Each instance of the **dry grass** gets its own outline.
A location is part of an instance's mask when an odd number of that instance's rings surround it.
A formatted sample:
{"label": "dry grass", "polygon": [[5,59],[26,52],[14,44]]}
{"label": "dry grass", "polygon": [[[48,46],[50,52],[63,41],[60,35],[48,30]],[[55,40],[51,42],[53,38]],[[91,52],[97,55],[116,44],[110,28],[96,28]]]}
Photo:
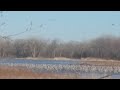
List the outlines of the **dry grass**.
{"label": "dry grass", "polygon": [[[37,73],[30,71],[32,70],[27,70],[20,67],[12,67],[4,66],[0,66],[0,79],[98,79],[95,77],[88,77],[80,76],[79,74],[69,73],[60,74],[52,73]],[[108,78],[107,76],[106,79]]]}
{"label": "dry grass", "polygon": [[120,61],[118,60],[109,60],[96,58],[83,58],[79,61],[85,62],[86,64],[95,65],[99,65],[112,66],[120,66]]}
{"label": "dry grass", "polygon": [[0,79],[77,79],[80,77],[78,75],[74,74],[61,74],[47,73],[37,73],[30,71],[32,70],[28,70],[18,67],[12,67],[4,66],[0,66]]}

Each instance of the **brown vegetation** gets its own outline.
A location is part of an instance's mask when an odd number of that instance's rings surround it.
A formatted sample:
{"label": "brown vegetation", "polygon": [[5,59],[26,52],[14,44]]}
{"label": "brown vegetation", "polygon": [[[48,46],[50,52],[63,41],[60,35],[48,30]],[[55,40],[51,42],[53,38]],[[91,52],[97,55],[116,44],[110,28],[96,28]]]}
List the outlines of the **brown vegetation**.
{"label": "brown vegetation", "polygon": [[83,58],[79,61],[86,63],[87,64],[94,65],[98,65],[111,66],[120,66],[120,61],[118,60],[113,60],[109,59],[109,60],[98,58],[92,58],[88,57],[90,58]]}
{"label": "brown vegetation", "polygon": [[12,67],[4,66],[0,66],[0,79],[76,79],[80,78],[79,75],[74,74],[70,73],[72,74],[68,74],[66,73],[67,74],[62,74],[48,73],[37,73],[30,71],[32,70],[23,69],[19,67]]}

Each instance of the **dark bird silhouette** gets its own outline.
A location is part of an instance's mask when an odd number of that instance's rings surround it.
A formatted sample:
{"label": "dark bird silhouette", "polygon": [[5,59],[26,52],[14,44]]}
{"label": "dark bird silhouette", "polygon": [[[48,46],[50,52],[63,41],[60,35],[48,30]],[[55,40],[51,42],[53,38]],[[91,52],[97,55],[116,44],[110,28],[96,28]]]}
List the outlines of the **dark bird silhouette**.
{"label": "dark bird silhouette", "polygon": [[32,27],[32,20],[30,24]]}
{"label": "dark bird silhouette", "polygon": [[41,23],[40,28],[43,27],[43,23],[42,25]]}
{"label": "dark bird silhouette", "polygon": [[4,22],[3,23],[2,22],[0,26],[7,24]]}
{"label": "dark bird silhouette", "polygon": [[28,28],[25,30],[28,31]]}
{"label": "dark bird silhouette", "polygon": [[28,31],[24,31],[22,32],[10,35],[6,36],[9,37],[19,35],[24,33]]}

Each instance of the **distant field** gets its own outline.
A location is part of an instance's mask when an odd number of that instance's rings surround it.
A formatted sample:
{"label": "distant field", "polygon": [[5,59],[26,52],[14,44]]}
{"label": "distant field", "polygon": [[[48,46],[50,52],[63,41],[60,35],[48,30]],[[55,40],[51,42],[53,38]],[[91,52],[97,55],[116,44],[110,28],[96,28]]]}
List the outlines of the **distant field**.
{"label": "distant field", "polygon": [[120,66],[120,61],[118,60],[108,60],[104,59],[92,58],[83,58],[79,61],[84,62],[87,64],[94,65],[100,65],[113,66]]}

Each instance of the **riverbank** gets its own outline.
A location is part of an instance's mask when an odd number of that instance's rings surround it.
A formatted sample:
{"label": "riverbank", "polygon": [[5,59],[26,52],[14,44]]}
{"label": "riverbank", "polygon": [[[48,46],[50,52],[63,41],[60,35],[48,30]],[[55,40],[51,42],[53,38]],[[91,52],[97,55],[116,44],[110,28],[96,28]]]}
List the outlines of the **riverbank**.
{"label": "riverbank", "polygon": [[[45,60],[56,61],[60,61],[58,60],[63,61],[76,61],[82,63],[84,63],[85,66],[85,64],[88,65],[97,65],[100,66],[98,65],[102,66],[100,65],[107,66],[120,66],[120,60],[114,60],[108,59],[110,60],[98,58],[90,58],[92,57],[86,58],[77,59],[62,57],[48,58],[41,57],[37,58],[29,57],[25,57],[27,58],[10,58],[11,59],[24,60],[39,60],[37,61],[41,60]],[[9,58],[8,58],[5,60],[9,60]],[[3,60],[4,60],[4,59],[0,59]]]}
{"label": "riverbank", "polygon": [[92,65],[96,65],[100,66],[98,65],[103,66],[101,65],[106,66],[120,66],[120,60],[116,60],[108,59],[110,60],[105,59],[95,58],[81,58],[81,60],[80,61],[85,63],[86,64]]}

